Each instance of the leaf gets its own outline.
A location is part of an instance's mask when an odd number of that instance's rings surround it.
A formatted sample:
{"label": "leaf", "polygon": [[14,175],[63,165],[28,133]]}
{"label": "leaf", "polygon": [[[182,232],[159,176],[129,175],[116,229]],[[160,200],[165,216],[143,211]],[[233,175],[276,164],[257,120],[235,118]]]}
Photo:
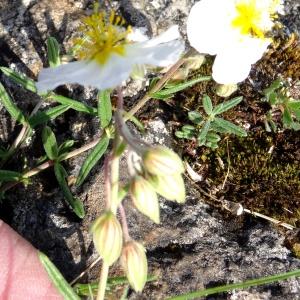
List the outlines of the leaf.
{"label": "leaf", "polygon": [[295,110],[294,113],[297,120],[300,121],[300,108],[299,110]]}
{"label": "leaf", "polygon": [[58,155],[58,148],[56,138],[53,132],[50,127],[46,126],[45,126],[42,133],[42,139],[44,148],[47,155],[49,159],[53,160],[57,159]]}
{"label": "leaf", "polygon": [[197,138],[198,142],[198,145],[201,146],[205,144],[207,134],[210,128],[211,123],[210,121],[206,121],[199,134]]}
{"label": "leaf", "polygon": [[203,117],[202,116],[199,112],[195,111],[190,111],[189,113],[188,111],[188,116],[189,120],[195,124],[197,124],[197,125],[201,123],[203,121]]}
{"label": "leaf", "polygon": [[183,83],[180,83],[169,88],[166,88],[150,95],[153,98],[162,97],[166,96],[171,97],[172,95],[173,94],[177,92],[185,89],[192,86],[197,83],[203,81],[207,81],[211,79],[211,77],[209,76],[202,76],[188,81]]}
{"label": "leaf", "polygon": [[237,97],[230,100],[224,102],[219,104],[213,109],[212,113],[215,115],[220,114],[232,108],[238,104],[243,100],[243,97]]}
{"label": "leaf", "polygon": [[0,182],[18,181],[19,181],[23,179],[23,175],[21,173],[13,171],[7,170],[0,170]]}
{"label": "leaf", "polygon": [[221,139],[221,137],[217,134],[213,132],[208,132],[207,136],[206,137],[207,141],[212,143],[216,143],[220,141]]}
{"label": "leaf", "polygon": [[75,292],[56,267],[49,259],[45,254],[39,251],[38,252],[38,256],[40,261],[44,267],[50,278],[55,286],[61,294],[65,300],[80,300],[80,298]]}
{"label": "leaf", "polygon": [[108,90],[103,90],[99,92],[98,97],[98,115],[100,119],[101,128],[103,129],[109,125],[111,121],[112,117],[112,108],[110,96],[110,91]]}
{"label": "leaf", "polygon": [[278,88],[282,86],[282,84],[280,79],[276,79],[269,87],[263,90],[263,94],[266,96],[267,96],[271,93],[278,89]]}
{"label": "leaf", "polygon": [[273,92],[269,94],[267,98],[268,102],[269,100],[270,105],[275,105],[277,101],[277,94],[274,92]]}
{"label": "leaf", "polygon": [[50,67],[55,67],[59,65],[60,65],[60,49],[59,44],[55,38],[53,37],[48,37],[47,42],[47,47],[48,59]]}
{"label": "leaf", "polygon": [[168,298],[165,300],[185,300],[198,299],[201,297],[210,295],[229,291],[239,289],[243,289],[255,286],[272,283],[278,281],[285,280],[294,277],[300,277],[300,268],[292,271],[270,276],[249,280],[243,282],[223,285],[198,291],[196,291],[181,295]]}
{"label": "leaf", "polygon": [[77,186],[80,186],[88,175],[92,168],[93,168],[103,155],[107,149],[109,144],[109,139],[105,134],[104,136],[93,149],[89,155],[88,155],[83,164],[79,172],[76,183]]}
{"label": "leaf", "polygon": [[94,115],[97,115],[97,109],[95,108],[80,102],[63,96],[52,94],[50,94],[49,99],[52,99],[62,104],[69,106],[73,109],[77,111],[86,113]]}
{"label": "leaf", "polygon": [[36,87],[35,82],[27,77],[26,76],[14,71],[9,68],[4,67],[0,67],[0,70],[8,77],[16,83],[19,84],[26,89],[34,93],[38,92]]}
{"label": "leaf", "polygon": [[287,105],[290,109],[294,111],[299,110],[300,110],[300,101],[299,101],[293,100],[295,101],[289,101],[287,104]]}
{"label": "leaf", "polygon": [[65,198],[75,213],[79,218],[83,218],[85,215],[84,207],[82,202],[77,198],[73,197],[73,196],[67,184],[66,179],[67,175],[66,171],[60,163],[55,163],[54,166],[55,175],[60,186],[64,194]]}
{"label": "leaf", "polygon": [[[139,119],[134,116],[131,115],[129,118],[129,120],[135,124],[139,129],[141,132],[145,132],[145,128],[143,124],[141,124],[143,123],[139,121]],[[128,115],[127,113],[126,116]]]}
{"label": "leaf", "polygon": [[247,136],[247,132],[242,128],[228,121],[221,118],[216,117],[214,120],[214,121],[218,127],[225,129],[227,133],[230,133],[243,137]]}
{"label": "leaf", "polygon": [[293,130],[298,131],[300,130],[300,123],[296,122],[292,122],[290,126]]}
{"label": "leaf", "polygon": [[175,132],[175,136],[179,138],[192,139],[194,137],[194,133],[189,132],[177,131]]}
{"label": "leaf", "polygon": [[71,107],[67,105],[58,105],[58,106],[51,108],[45,111],[39,112],[38,112],[28,119],[29,123],[32,128],[36,127],[38,125],[42,124],[54,119],[65,112]]}
{"label": "leaf", "polygon": [[0,82],[0,100],[3,105],[12,117],[14,119],[23,124],[27,124],[26,119],[25,117],[19,108],[14,104],[9,96],[6,91],[3,85]]}
{"label": "leaf", "polygon": [[213,107],[212,102],[209,96],[208,95],[204,95],[202,102],[203,102],[203,107],[205,111],[208,114],[206,115],[211,115],[212,111],[213,111]]}
{"label": "leaf", "polygon": [[70,148],[74,145],[75,141],[73,140],[67,140],[65,141],[58,147],[58,151],[59,155],[60,155],[68,151],[69,151]]}
{"label": "leaf", "polygon": [[187,133],[191,133],[195,131],[196,129],[194,126],[190,125],[185,125],[183,126],[182,127],[182,131]]}
{"label": "leaf", "polygon": [[293,121],[292,117],[288,109],[289,108],[285,108],[282,116],[282,120],[285,126],[289,127]]}

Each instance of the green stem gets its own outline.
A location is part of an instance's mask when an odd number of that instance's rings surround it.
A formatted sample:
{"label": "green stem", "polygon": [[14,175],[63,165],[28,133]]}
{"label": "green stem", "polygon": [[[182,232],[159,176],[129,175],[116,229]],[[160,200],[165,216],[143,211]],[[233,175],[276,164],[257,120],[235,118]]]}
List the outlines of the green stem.
{"label": "green stem", "polygon": [[109,265],[103,261],[100,278],[98,287],[97,300],[104,300],[106,288],[107,281],[108,277],[109,269]]}

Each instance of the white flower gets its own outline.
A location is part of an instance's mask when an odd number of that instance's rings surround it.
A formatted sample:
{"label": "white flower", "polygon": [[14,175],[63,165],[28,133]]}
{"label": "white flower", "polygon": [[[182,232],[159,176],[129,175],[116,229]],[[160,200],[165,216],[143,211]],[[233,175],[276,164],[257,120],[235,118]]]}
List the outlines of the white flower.
{"label": "white flower", "polygon": [[142,41],[141,34],[139,36],[139,42],[134,43],[129,39],[133,36],[131,28],[127,28],[127,30],[120,26],[124,22],[121,18],[115,16],[113,11],[109,17],[103,12],[99,12],[87,17],[83,21],[83,25],[80,29],[83,34],[83,36],[75,41],[75,46],[79,47],[78,56],[79,60],[52,68],[47,68],[42,70],[39,75],[37,84],[37,88],[40,93],[55,89],[58,85],[75,83],[101,89],[99,90],[116,87],[129,77],[132,71],[136,66],[145,65],[149,65],[165,67],[176,62],[184,50],[184,44],[180,37],[179,31],[177,26],[173,26],[168,30],[157,37],[150,40]]}
{"label": "white flower", "polygon": [[193,6],[189,15],[187,23],[187,31],[189,42],[198,52],[213,55],[217,55],[213,67],[213,77],[216,82],[223,84],[232,84],[240,82],[247,78],[253,63],[260,59],[272,40],[267,35],[271,30],[274,24],[275,15],[279,10],[281,6],[279,0],[201,0]]}

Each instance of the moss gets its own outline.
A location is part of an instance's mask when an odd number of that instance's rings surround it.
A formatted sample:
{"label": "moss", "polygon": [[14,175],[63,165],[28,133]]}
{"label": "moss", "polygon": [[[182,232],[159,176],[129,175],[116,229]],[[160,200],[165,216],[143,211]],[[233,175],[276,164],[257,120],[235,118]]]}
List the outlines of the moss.
{"label": "moss", "polygon": [[[215,187],[222,183],[226,175],[228,163],[227,159],[229,150],[230,162],[230,173],[226,185],[227,190],[222,195],[228,200],[240,203],[248,208],[285,221],[291,223],[295,223],[299,218],[296,209],[299,205],[300,193],[299,167],[300,163],[300,142],[299,135],[294,132],[288,132],[277,135],[271,135],[263,132],[259,132],[244,139],[234,138],[228,139],[228,152],[227,149],[227,144],[224,140],[216,152],[212,152],[205,154],[209,161],[208,178]],[[220,157],[225,164],[225,168],[222,168],[218,162],[217,157]]]}

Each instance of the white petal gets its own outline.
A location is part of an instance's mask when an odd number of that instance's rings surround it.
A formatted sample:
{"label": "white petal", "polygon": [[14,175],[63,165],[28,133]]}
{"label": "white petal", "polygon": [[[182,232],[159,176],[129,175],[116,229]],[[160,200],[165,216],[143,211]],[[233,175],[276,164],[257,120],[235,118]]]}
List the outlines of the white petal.
{"label": "white petal", "polygon": [[132,63],[125,57],[117,55],[112,55],[109,60],[105,65],[101,65],[93,61],[83,61],[73,62],[53,68],[48,68],[41,71],[37,85],[38,92],[45,92],[53,89],[60,85],[67,84],[79,84],[94,87],[100,89],[100,90],[114,87],[120,84],[129,77],[132,67]]}
{"label": "white petal", "polygon": [[224,46],[232,39],[231,35],[236,33],[232,29],[231,25],[232,15],[235,11],[234,6],[234,1],[230,0],[201,0],[193,6],[188,17],[187,24],[187,33],[190,44],[199,52],[214,55],[221,51]]}
{"label": "white petal", "polygon": [[143,47],[152,47],[157,45],[175,40],[180,38],[180,34],[177,25],[173,25],[166,31],[156,37],[151,39],[152,40],[146,41],[143,45]]}
{"label": "white petal", "polygon": [[232,84],[240,82],[246,79],[251,69],[251,65],[260,59],[266,50],[270,42],[269,40],[262,40],[254,38],[249,37],[245,37],[245,38],[235,41],[229,44],[222,52],[218,54],[215,60],[213,67],[213,77],[216,82],[223,84]]}
{"label": "white petal", "polygon": [[144,64],[156,66],[165,67],[175,63],[180,57],[184,50],[184,42],[181,40],[175,40],[169,42],[150,47],[144,47],[144,43],[137,44],[128,46],[128,51],[127,55],[128,59],[134,62],[134,64]]}

